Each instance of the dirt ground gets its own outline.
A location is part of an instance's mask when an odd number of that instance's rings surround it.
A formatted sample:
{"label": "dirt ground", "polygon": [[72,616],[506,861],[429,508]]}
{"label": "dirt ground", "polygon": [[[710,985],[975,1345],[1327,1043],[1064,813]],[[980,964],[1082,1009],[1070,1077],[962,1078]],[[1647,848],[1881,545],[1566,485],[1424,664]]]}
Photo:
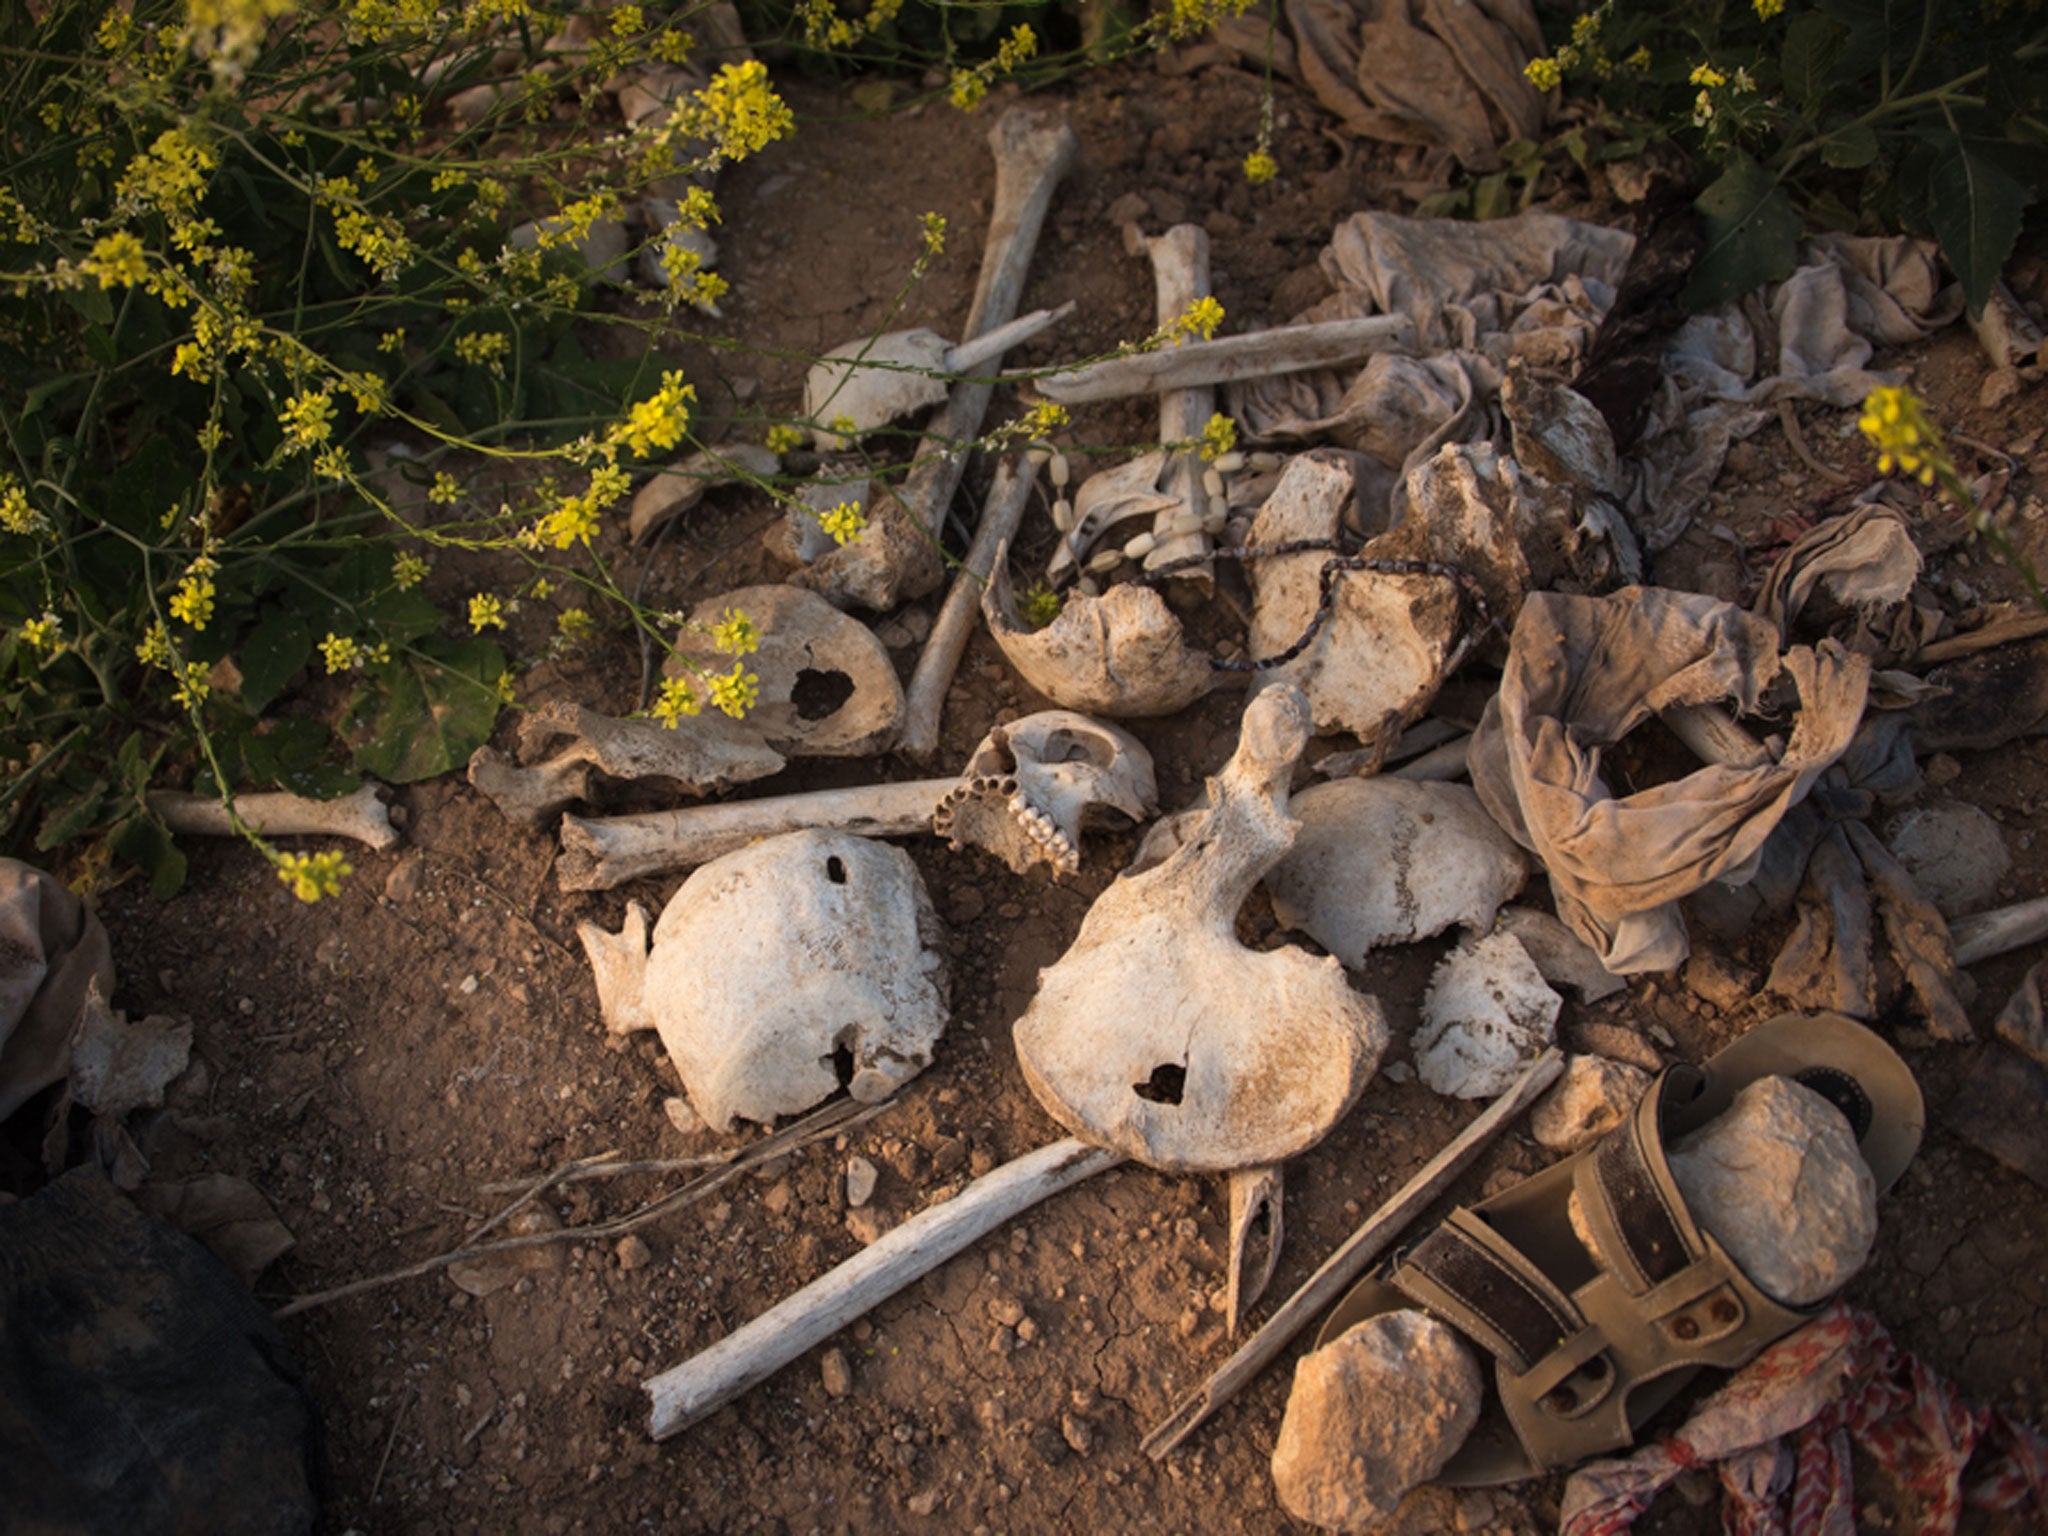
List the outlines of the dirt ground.
{"label": "dirt ground", "polygon": [[[1288,1531],[1267,1470],[1297,1347],[1163,1466],[1141,1454],[1140,1438],[1230,1350],[1218,1304],[1227,1242],[1224,1184],[1123,1166],[1050,1201],[884,1305],[834,1342],[849,1369],[835,1396],[818,1350],[675,1441],[650,1443],[641,1379],[701,1349],[858,1250],[860,1224],[894,1225],[991,1167],[1060,1135],[1021,1081],[1008,1029],[1136,839],[1092,843],[1079,876],[1057,885],[921,838],[906,840],[949,932],[955,1016],[931,1068],[851,1136],[811,1144],[617,1244],[559,1244],[484,1298],[435,1273],[299,1314],[285,1323],[326,1426],[330,1533]],[[629,899],[660,908],[675,880],[587,896],[557,890],[552,836],[524,833],[454,776],[396,792],[407,844],[391,854],[360,853],[343,896],[303,908],[244,847],[194,847],[190,889],[161,908],[132,884],[105,900],[127,1010],[189,1016],[204,1069],[143,1139],[160,1176],[223,1170],[254,1182],[299,1240],[259,1287],[276,1303],[442,1253],[509,1197],[485,1191],[596,1152],[675,1159],[724,1144],[674,1129],[661,1107],[679,1084],[652,1035],[620,1050],[606,1039],[575,925],[618,926]],[[1019,360],[1092,353],[1152,329],[1150,270],[1124,252],[1117,221],[1202,223],[1213,237],[1216,289],[1234,331],[1285,320],[1322,291],[1313,265],[1335,222],[1356,209],[1394,206],[1430,170],[1423,156],[1342,142],[1284,82],[1277,93],[1276,184],[1249,189],[1237,170],[1258,126],[1260,82],[1224,65],[1179,72],[1150,63],[1094,76],[1054,95],[1084,143],[1034,264],[1025,306],[1079,303],[1072,326]],[[708,415],[795,407],[805,354],[878,329],[916,251],[919,214],[945,213],[953,231],[945,256],[888,323],[955,331],[972,291],[992,185],[983,134],[1005,103],[865,118],[828,87],[793,84],[801,131],[729,174],[721,189],[728,351],[677,341]],[[1974,1399],[2048,1423],[2048,1196],[1937,1125],[1917,1165],[1882,1208],[1879,1253],[1849,1293]],[[1334,1135],[1287,1168],[1286,1253],[1258,1321],[1473,1113],[1382,1074]],[[1601,1005],[1565,1004],[1563,1037],[1694,1060],[1776,1010],[1755,991],[1782,931],[1739,940],[1711,997],[1680,975],[1644,980]],[[1748,591],[1774,520],[1808,511],[1837,486],[1794,455],[1775,425],[1736,453],[1705,526],[1658,561],[1658,580]],[[1901,362],[1944,423],[2018,455],[2017,501],[2048,488],[2041,396],[1980,410],[1981,355],[1961,326]],[[1961,775],[1932,793],[1978,804],[2002,824],[2015,860],[2001,897],[2048,895],[2048,742],[1960,756]],[[663,607],[778,574],[758,542],[770,505],[722,492],[665,549],[645,595]],[[1132,727],[1157,756],[1165,802],[1184,804],[1233,747],[1239,697],[1224,692],[1182,717]],[[941,764],[958,763],[1000,714],[1043,707],[978,636],[947,702]],[[1408,1530],[1553,1529],[1561,1478],[1483,1494],[1414,1500]],[[616,713],[633,707],[640,661],[623,642],[525,674],[522,702],[569,698]],[[1441,943],[1411,947],[1353,978],[1384,1002],[1401,1045]],[[619,1213],[682,1182],[671,1174],[564,1188],[545,1201],[565,1225]],[[2005,577],[1960,543],[1934,559],[1934,585],[1961,615]],[[1811,451],[1862,484],[1869,470],[1849,412],[1804,412]],[[1903,1024],[1892,1031],[1938,1110],[1973,1051],[1934,1045]],[[1692,1532],[1716,1525],[1711,1486],[1695,1475],[1657,1505],[1644,1529]],[[1540,1149],[1512,1134],[1458,1187],[1465,1199],[1542,1164]],[[810,764],[751,792],[912,776],[902,764]],[[1137,442],[1152,430],[1148,409],[1077,412],[1075,443]],[[1980,1030],[2034,954],[1977,967]],[[882,1173],[869,1213],[848,1212],[841,1172],[856,1153]],[[1877,1481],[1864,1484],[1863,1524],[1886,1531],[1899,1513]],[[553,615],[529,604],[510,645],[536,655]],[[1241,919],[1252,940],[1274,935],[1262,895]],[[906,677],[918,651],[900,622],[893,654]]]}

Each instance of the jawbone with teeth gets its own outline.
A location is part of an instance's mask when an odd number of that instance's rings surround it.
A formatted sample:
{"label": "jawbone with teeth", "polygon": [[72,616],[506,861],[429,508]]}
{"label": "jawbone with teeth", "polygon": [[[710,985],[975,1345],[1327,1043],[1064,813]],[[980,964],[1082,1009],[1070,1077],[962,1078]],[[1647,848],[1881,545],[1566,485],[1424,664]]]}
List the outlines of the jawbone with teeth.
{"label": "jawbone with teeth", "polygon": [[1045,711],[994,729],[968,761],[959,785],[945,796],[934,814],[933,830],[957,848],[971,844],[993,852],[1019,874],[1040,863],[1050,865],[1057,876],[1075,873],[1079,868],[1081,834],[1086,828],[1133,824],[1157,813],[1156,781],[1149,752],[1130,734],[1070,711]]}

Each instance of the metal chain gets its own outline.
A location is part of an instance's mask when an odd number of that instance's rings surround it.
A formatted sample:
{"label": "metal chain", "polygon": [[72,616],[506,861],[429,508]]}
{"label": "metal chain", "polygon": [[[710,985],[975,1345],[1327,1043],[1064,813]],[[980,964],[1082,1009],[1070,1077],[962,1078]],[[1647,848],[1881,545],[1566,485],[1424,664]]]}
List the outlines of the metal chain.
{"label": "metal chain", "polygon": [[1134,584],[1155,585],[1176,574],[1202,566],[1219,557],[1246,563],[1258,559],[1305,553],[1330,553],[1319,573],[1319,604],[1307,627],[1294,643],[1275,655],[1257,660],[1210,659],[1211,668],[1224,671],[1253,672],[1281,667],[1298,658],[1316,639],[1334,606],[1337,578],[1345,573],[1366,571],[1399,575],[1428,575],[1451,581],[1473,608],[1479,624],[1458,648],[1461,656],[1479,638],[1499,625],[1476,578],[1458,566],[1427,560],[1385,559],[1343,554],[1341,545],[1326,539],[1302,539],[1261,546],[1220,547],[1206,554],[1177,558],[1134,578]]}

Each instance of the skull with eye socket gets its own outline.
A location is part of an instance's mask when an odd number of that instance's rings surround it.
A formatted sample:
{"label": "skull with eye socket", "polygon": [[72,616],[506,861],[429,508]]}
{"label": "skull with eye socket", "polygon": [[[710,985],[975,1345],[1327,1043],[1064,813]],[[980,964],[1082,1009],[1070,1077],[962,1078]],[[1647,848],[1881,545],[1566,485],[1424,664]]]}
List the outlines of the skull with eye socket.
{"label": "skull with eye socket", "polygon": [[1062,876],[1078,871],[1082,831],[1128,826],[1157,813],[1157,790],[1152,759],[1143,745],[1126,732],[1071,711],[1051,709],[994,728],[970,757],[957,787],[945,796],[934,815],[933,829],[956,849],[969,844],[991,851],[1019,874],[1042,862]]}

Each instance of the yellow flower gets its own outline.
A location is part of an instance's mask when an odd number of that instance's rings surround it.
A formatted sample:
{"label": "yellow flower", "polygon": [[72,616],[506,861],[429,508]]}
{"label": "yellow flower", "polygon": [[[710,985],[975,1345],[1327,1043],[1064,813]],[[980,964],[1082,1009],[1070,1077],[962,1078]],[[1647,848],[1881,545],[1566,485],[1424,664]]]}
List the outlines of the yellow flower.
{"label": "yellow flower", "polygon": [[1198,336],[1203,340],[1211,340],[1225,317],[1223,306],[1213,296],[1204,296],[1191,303],[1186,310],[1165,328],[1165,339],[1176,340],[1191,336]]}
{"label": "yellow flower", "polygon": [[1261,147],[1247,155],[1243,162],[1243,174],[1248,183],[1255,186],[1269,183],[1277,177],[1278,165],[1273,156]]}
{"label": "yellow flower", "polygon": [[1650,49],[1646,46],[1640,46],[1631,53],[1624,62],[1629,69],[1638,72],[1647,71],[1652,63],[1652,55]]}
{"label": "yellow flower", "polygon": [[203,574],[188,573],[183,579],[179,590],[171,599],[168,605],[173,616],[197,630],[204,630],[213,614],[215,605],[215,588],[213,582]]}
{"label": "yellow flower", "polygon": [[279,419],[285,433],[286,445],[289,449],[300,450],[315,447],[327,441],[332,432],[333,404],[331,395],[324,391],[303,391],[289,398],[280,413]]}
{"label": "yellow flower", "polygon": [[1925,414],[1923,402],[1903,387],[1879,387],[1866,398],[1858,425],[1879,452],[1878,463],[1879,473],[1890,474],[1896,468],[1917,479],[1924,486],[1932,486],[1938,478],[1953,479],[1956,471],[1936,428]]}
{"label": "yellow flower", "polygon": [[944,216],[935,212],[927,212],[920,218],[925,252],[929,257],[936,257],[943,252],[947,228],[947,221]]}
{"label": "yellow flower", "polygon": [[637,455],[644,456],[656,449],[667,450],[677,446],[689,426],[691,407],[695,401],[694,387],[684,383],[680,371],[671,371],[664,374],[661,388],[654,396],[633,406],[625,423],[611,434],[614,441],[621,441]]}
{"label": "yellow flower", "polygon": [[596,632],[596,623],[587,611],[579,607],[572,607],[558,614],[557,627],[561,635],[570,642],[579,644],[588,641]]}
{"label": "yellow flower", "polygon": [[468,333],[457,337],[454,344],[457,355],[463,362],[477,366],[488,366],[493,372],[502,373],[503,361],[513,349],[510,336],[502,332]]}
{"label": "yellow flower", "polygon": [[784,423],[771,426],[765,434],[765,445],[770,451],[779,455],[789,453],[801,447],[805,437],[800,428]]}
{"label": "yellow flower", "polygon": [[20,637],[25,644],[38,651],[54,650],[60,647],[62,642],[61,620],[54,612],[47,610],[38,618],[30,619],[21,624]]}
{"label": "yellow flower", "polygon": [[712,636],[715,647],[723,654],[741,656],[757,650],[760,642],[760,631],[747,616],[735,608],[727,608],[721,623],[713,626]]}
{"label": "yellow flower", "polygon": [[726,64],[696,98],[696,110],[682,116],[695,119],[700,131],[715,141],[719,153],[737,160],[793,132],[794,116],[769,86],[765,66],[756,60],[738,64]]}
{"label": "yellow flower", "polygon": [[1019,23],[1000,45],[994,63],[997,71],[1006,73],[1013,71],[1037,53],[1038,41],[1032,28],[1027,24]]}
{"label": "yellow flower", "polygon": [[1070,413],[1065,407],[1050,401],[1042,401],[1033,407],[1019,423],[1020,432],[1027,438],[1042,439],[1070,423]]}
{"label": "yellow flower", "polygon": [[1783,12],[1786,0],[1754,0],[1754,9],[1759,18],[1766,21],[1773,20]]}
{"label": "yellow flower", "polygon": [[48,524],[42,513],[31,504],[25,487],[11,475],[0,475],[0,529],[19,535],[32,535],[48,531]]}
{"label": "yellow flower", "polygon": [[1549,57],[1531,59],[1524,69],[1524,77],[1539,91],[1547,92],[1558,88],[1562,79],[1562,71],[1557,59]]}
{"label": "yellow flower", "polygon": [[319,644],[328,676],[338,674],[360,666],[364,658],[363,648],[351,637],[338,636],[330,631]]}
{"label": "yellow flower", "polygon": [[89,256],[80,263],[80,269],[88,275],[97,277],[100,288],[126,287],[143,281],[149,275],[144,246],[139,238],[131,232],[123,230],[103,237],[95,243]]}
{"label": "yellow flower", "polygon": [[279,856],[276,865],[277,876],[301,902],[312,903],[324,897],[339,896],[343,879],[354,873],[352,866],[346,862],[341,853],[329,851],[309,855],[285,854]]}
{"label": "yellow flower", "polygon": [[981,74],[963,70],[956,72],[952,79],[949,97],[951,105],[964,112],[972,112],[987,95],[987,81]]}
{"label": "yellow flower", "polygon": [[150,628],[135,649],[137,660],[151,667],[167,668],[171,665],[172,653],[166,628],[159,622]]}
{"label": "yellow flower", "polygon": [[670,678],[664,681],[658,696],[649,712],[651,717],[659,722],[667,729],[676,729],[681,718],[698,714],[702,706],[686,679]]}
{"label": "yellow flower", "polygon": [[339,446],[333,446],[320,453],[315,460],[315,472],[325,478],[339,481],[349,479],[350,467],[346,451]]}
{"label": "yellow flower", "polygon": [[393,582],[399,589],[409,589],[418,585],[428,573],[429,567],[425,561],[411,552],[400,552],[393,560]]}
{"label": "yellow flower", "polygon": [[843,546],[859,536],[867,528],[867,521],[859,507],[852,503],[842,502],[819,517],[820,527],[833,538],[836,544]]}
{"label": "yellow flower", "polygon": [[1221,412],[1213,414],[1203,428],[1201,456],[1205,461],[1213,460],[1230,451],[1236,446],[1237,430],[1233,419]]}
{"label": "yellow flower", "polygon": [[496,595],[478,593],[471,598],[468,607],[468,619],[473,631],[479,633],[489,628],[505,629],[502,602]]}
{"label": "yellow flower", "polygon": [[742,718],[757,701],[759,694],[759,677],[744,671],[742,663],[736,662],[730,674],[712,678],[710,682],[711,701],[718,708],[734,719]]}
{"label": "yellow flower", "polygon": [[1725,86],[1728,78],[1709,63],[1701,63],[1691,72],[1690,83],[1711,89]]}
{"label": "yellow flower", "polygon": [[194,711],[210,694],[209,669],[202,663],[194,661],[184,664],[180,672],[181,680],[173,692],[174,701],[182,708]]}
{"label": "yellow flower", "polygon": [[451,505],[461,498],[461,485],[447,472],[437,472],[426,496],[429,503],[437,505]]}
{"label": "yellow flower", "polygon": [[611,32],[616,37],[623,38],[631,36],[643,30],[645,26],[644,12],[639,5],[630,3],[617,6],[611,14]]}

